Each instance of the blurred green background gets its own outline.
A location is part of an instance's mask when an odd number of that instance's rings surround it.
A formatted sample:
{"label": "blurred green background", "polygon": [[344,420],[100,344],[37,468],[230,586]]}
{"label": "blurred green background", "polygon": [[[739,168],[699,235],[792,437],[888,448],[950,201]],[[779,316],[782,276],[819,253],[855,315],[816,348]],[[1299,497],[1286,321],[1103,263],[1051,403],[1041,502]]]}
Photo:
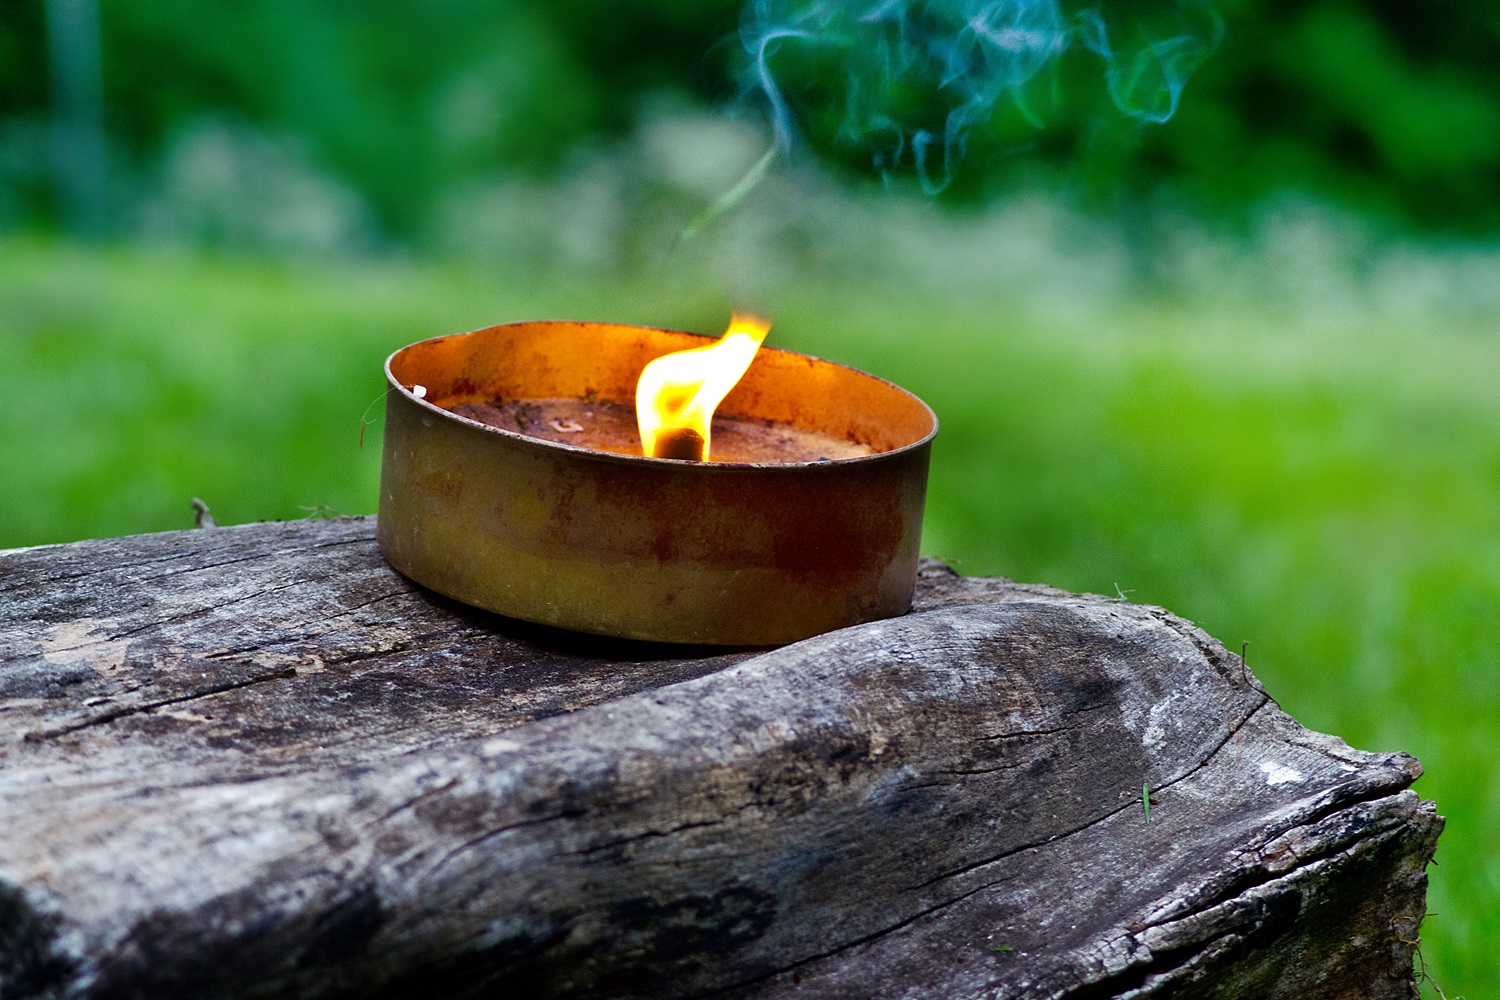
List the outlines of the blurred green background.
{"label": "blurred green background", "polygon": [[1366,749],[1409,750],[1428,768],[1418,787],[1447,817],[1422,935],[1425,966],[1448,996],[1484,996],[1500,965],[1500,395],[1500,7],[1487,3],[1224,1],[1221,46],[1190,81],[1172,121],[1148,126],[1113,112],[1088,53],[1070,53],[977,132],[953,186],[934,202],[899,174],[883,183],[831,120],[805,117],[798,146],[748,198],[689,240],[682,228],[739,179],[770,141],[752,102],[736,102],[737,2],[250,0],[217,6],[170,0],[12,0],[0,12],[0,548],[190,526],[189,497],[204,497],[221,523],[374,511],[384,356],[415,339],[520,318],[602,319],[718,331],[733,300],[771,313],[773,343],[848,362],[902,382],[941,415],[923,547],[961,568],[1167,605],[1239,649],[1293,716]]}

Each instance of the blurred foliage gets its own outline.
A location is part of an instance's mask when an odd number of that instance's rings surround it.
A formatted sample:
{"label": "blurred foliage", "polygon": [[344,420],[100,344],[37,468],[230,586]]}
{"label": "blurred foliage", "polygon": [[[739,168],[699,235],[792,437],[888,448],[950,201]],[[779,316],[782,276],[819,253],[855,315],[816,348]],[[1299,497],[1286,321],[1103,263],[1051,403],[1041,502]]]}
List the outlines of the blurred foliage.
{"label": "blurred foliage", "polygon": [[[104,1],[101,12],[107,124],[122,177],[145,176],[183,130],[203,118],[250,122],[271,135],[295,135],[317,165],[345,179],[374,205],[384,229],[408,235],[437,193],[472,176],[503,169],[544,170],[555,166],[575,146],[603,130],[624,128],[641,93],[658,86],[712,86],[695,72],[714,43],[734,26],[732,4],[499,3],[482,0],[376,0],[355,4],[333,0],[263,0],[206,7],[188,0]],[[47,113],[47,69],[40,0],[20,0],[0,8],[0,120],[36,123]],[[37,184],[29,183],[33,211],[45,210]],[[0,176],[0,184],[37,180]]]}
{"label": "blurred foliage", "polygon": [[1413,4],[1392,0],[1334,0],[1317,4],[1270,0],[1228,0],[1222,5],[1231,31],[1219,54],[1204,66],[1172,127],[1151,133],[1144,143],[1145,160],[1156,170],[1181,176],[1208,197],[1232,204],[1276,188],[1297,187],[1322,191],[1360,208],[1433,226],[1493,230],[1500,221],[1500,81],[1493,68],[1500,49],[1500,6],[1468,0]]}
{"label": "blurred foliage", "polygon": [[1489,232],[1500,224],[1500,81],[1492,69],[1500,49],[1500,7],[1456,0],[1436,5],[1340,0],[1310,5],[1279,0],[1222,0],[1214,5],[1225,21],[1224,40],[1189,81],[1175,116],[1165,124],[1144,123],[1121,114],[1102,94],[1099,59],[1076,48],[1020,92],[1013,108],[998,109],[962,178],[963,192],[993,194],[1046,163],[1072,187],[1106,204],[1126,204],[1165,181],[1214,208],[1234,215],[1272,191],[1309,191],[1360,210],[1419,226]]}
{"label": "blurred foliage", "polygon": [[[113,148],[117,215],[125,215],[137,189],[150,188],[177,141],[204,120],[289,139],[301,157],[366,199],[381,233],[410,238],[446,191],[491,174],[553,171],[583,144],[628,131],[644,99],[665,90],[719,105],[735,98],[734,69],[744,58],[736,33],[738,0],[367,0],[255,0],[207,6],[182,0],[101,0],[106,121]],[[1107,203],[1120,203],[1165,181],[1226,212],[1286,188],[1316,191],[1360,208],[1426,226],[1491,230],[1500,222],[1500,78],[1492,69],[1500,44],[1500,6],[1467,0],[1417,5],[1390,0],[1330,0],[1314,5],[1283,0],[1218,0],[1225,27],[1222,45],[1190,81],[1175,119],[1161,126],[1122,116],[1103,93],[1101,60],[1077,47],[1001,107],[974,135],[950,198],[979,200],[1040,171]],[[48,73],[42,0],[15,0],[0,6],[0,226],[37,225],[56,217],[47,170]],[[806,111],[799,124],[810,147],[856,171],[871,169],[869,153],[840,138],[839,108],[816,98],[838,94],[824,67],[802,67],[788,54],[779,68]],[[898,88],[893,102],[914,100]],[[1128,49],[1129,31],[1114,35]]]}
{"label": "blurred foliage", "polygon": [[[1284,232],[1267,249],[1268,261],[1221,260],[1206,283],[1218,297],[1177,301],[1080,295],[1077,260],[1053,262],[1069,284],[1032,300],[1049,276],[1024,271],[981,296],[922,291],[917,282],[865,275],[833,281],[805,269],[779,304],[773,341],[897,378],[932,404],[944,423],[934,451],[923,548],[971,573],[995,573],[1169,606],[1235,647],[1250,639],[1250,664],[1291,714],[1360,748],[1411,751],[1428,767],[1418,787],[1449,818],[1430,879],[1433,917],[1422,930],[1424,956],[1449,996],[1481,997],[1500,972],[1500,780],[1493,755],[1500,733],[1500,403],[1492,384],[1500,359],[1489,308],[1423,330],[1385,308],[1351,311],[1340,277],[1296,293],[1266,268],[1284,262],[1288,281],[1315,273]],[[393,261],[293,265],[128,249],[99,250],[0,238],[0,368],[9,378],[0,400],[0,547],[192,525],[189,497],[204,497],[222,523],[375,510],[380,456],[381,358],[426,335],[554,314],[717,330],[728,311],[711,281],[587,278],[560,267],[547,277]],[[1269,292],[1251,303],[1223,296],[1244,271]],[[995,247],[1048,227],[1035,217],[1027,230],[999,225]],[[1018,268],[1049,256],[1039,245],[1022,245]],[[1323,256],[1348,242],[1334,229],[1322,238]],[[1420,274],[1425,260],[1412,254],[1402,268]],[[1427,269],[1462,263],[1428,255]]]}

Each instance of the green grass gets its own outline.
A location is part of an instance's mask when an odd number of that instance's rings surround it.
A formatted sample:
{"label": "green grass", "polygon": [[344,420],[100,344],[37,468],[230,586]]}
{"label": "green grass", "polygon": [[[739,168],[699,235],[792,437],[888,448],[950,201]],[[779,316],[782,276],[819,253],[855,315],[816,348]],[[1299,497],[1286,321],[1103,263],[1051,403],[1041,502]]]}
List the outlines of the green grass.
{"label": "green grass", "polygon": [[[1364,748],[1411,751],[1427,766],[1418,788],[1447,816],[1422,940],[1428,966],[1449,996],[1479,997],[1500,972],[1500,669],[1500,340],[1494,329],[1401,330],[1366,319],[1343,323],[1144,300],[1092,322],[1064,321],[1004,301],[944,303],[895,288],[816,287],[811,282],[782,296],[772,342],[845,361],[897,380],[929,400],[944,423],[935,452],[924,548],[971,573],[998,574],[1162,604],[1198,622],[1235,649],[1248,639],[1250,663],[1294,717]],[[212,260],[132,250],[90,251],[15,239],[0,248],[0,547],[190,526],[189,497],[204,497],[222,523],[300,517],[323,506],[350,513],[373,511],[379,462],[378,423],[359,445],[362,417],[379,418],[384,355],[415,339],[511,319],[549,317],[613,319],[716,331],[728,309],[712,288],[614,280],[568,284],[414,264],[301,265]]]}

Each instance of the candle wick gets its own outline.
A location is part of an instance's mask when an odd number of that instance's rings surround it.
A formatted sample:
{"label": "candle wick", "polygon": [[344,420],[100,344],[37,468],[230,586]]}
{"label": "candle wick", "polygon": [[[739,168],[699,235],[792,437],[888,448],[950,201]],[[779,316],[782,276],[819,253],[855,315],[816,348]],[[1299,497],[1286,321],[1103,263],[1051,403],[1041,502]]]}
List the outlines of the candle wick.
{"label": "candle wick", "polygon": [[656,433],[651,457],[693,461],[705,461],[705,443],[703,438],[697,431],[687,428],[663,428]]}

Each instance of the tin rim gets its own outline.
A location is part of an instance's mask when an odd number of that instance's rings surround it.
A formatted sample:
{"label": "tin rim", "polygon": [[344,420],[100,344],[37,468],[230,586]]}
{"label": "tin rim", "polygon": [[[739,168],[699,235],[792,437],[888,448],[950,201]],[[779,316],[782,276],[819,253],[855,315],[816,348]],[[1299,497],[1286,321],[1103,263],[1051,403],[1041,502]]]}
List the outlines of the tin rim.
{"label": "tin rim", "polygon": [[[428,338],[401,347],[387,357],[383,366],[389,389],[393,388],[426,410],[465,425],[519,442],[604,461],[657,464],[678,469],[692,467],[706,470],[799,470],[874,462],[919,448],[930,443],[938,434],[939,422],[935,411],[916,394],[889,380],[846,364],[783,348],[762,346],[759,353],[772,353],[806,359],[836,368],[886,386],[920,406],[931,427],[926,434],[906,444],[866,455],[817,461],[762,463],[738,463],[661,458],[605,451],[532,436],[483,423],[440,406],[415,393],[392,372],[392,364],[402,355],[421,346],[483,333],[531,326],[572,325],[576,320],[539,320],[499,324],[461,333]],[[717,340],[713,336],[661,327],[601,322],[597,325],[696,338],[708,344]]]}

